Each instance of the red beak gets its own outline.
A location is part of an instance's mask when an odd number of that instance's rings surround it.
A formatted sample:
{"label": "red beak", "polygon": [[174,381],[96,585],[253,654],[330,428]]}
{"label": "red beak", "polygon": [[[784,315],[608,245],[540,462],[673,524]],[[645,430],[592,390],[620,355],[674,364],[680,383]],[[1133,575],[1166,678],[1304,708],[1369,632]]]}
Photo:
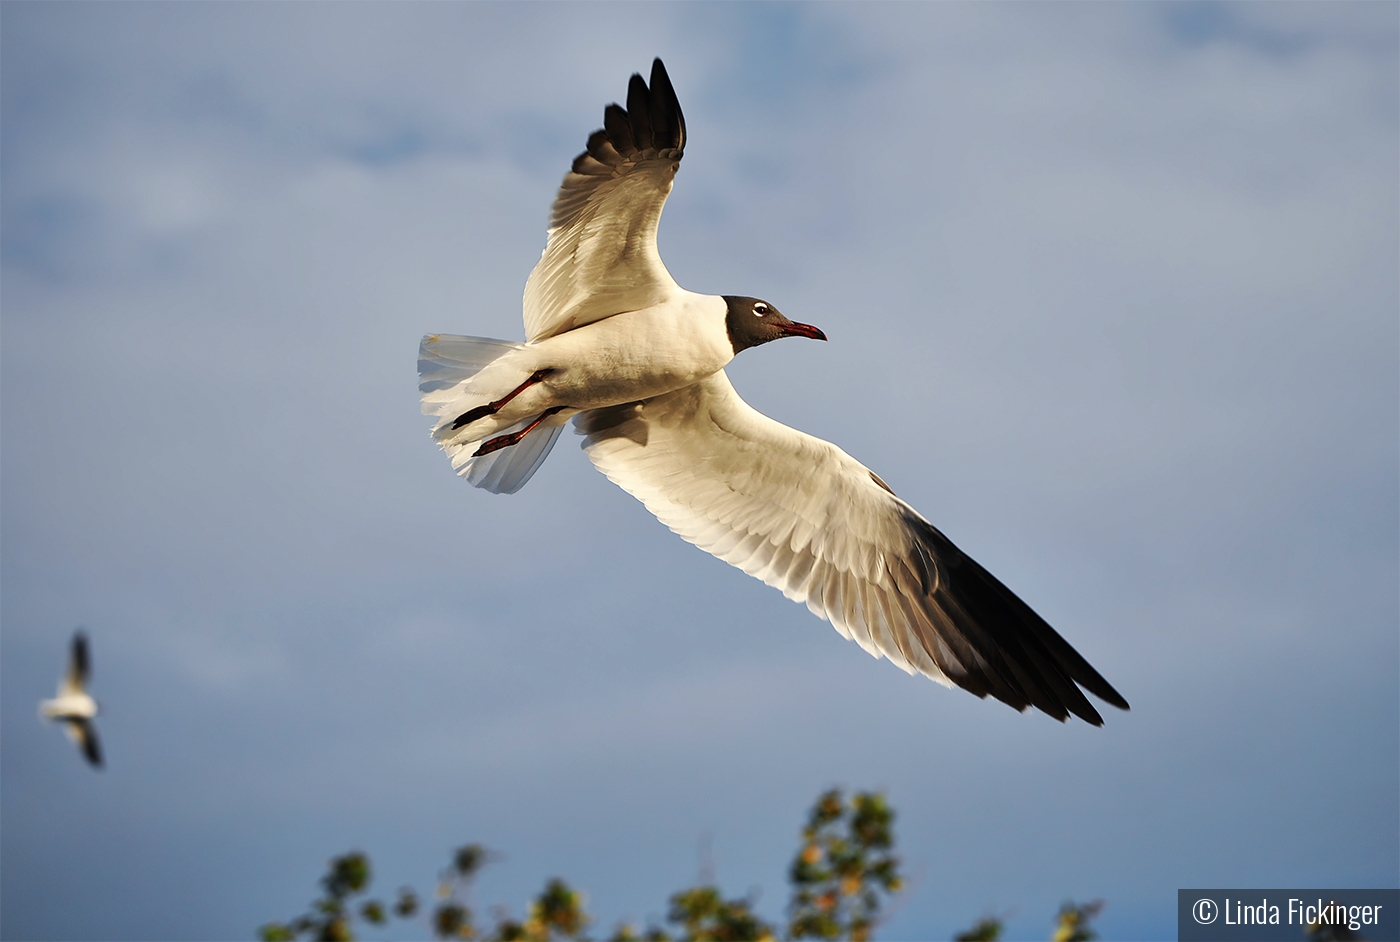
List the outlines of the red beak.
{"label": "red beak", "polygon": [[822,330],[814,326],[796,322],[790,322],[779,327],[785,336],[800,336],[812,339],[825,341],[828,339]]}

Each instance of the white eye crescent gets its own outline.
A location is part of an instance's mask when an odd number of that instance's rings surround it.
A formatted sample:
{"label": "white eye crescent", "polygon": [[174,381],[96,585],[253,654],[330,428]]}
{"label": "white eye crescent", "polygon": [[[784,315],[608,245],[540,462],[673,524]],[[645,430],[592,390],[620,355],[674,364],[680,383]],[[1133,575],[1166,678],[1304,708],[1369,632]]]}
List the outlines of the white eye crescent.
{"label": "white eye crescent", "polygon": [[763,317],[769,312],[770,308],[766,303],[759,302],[753,305],[753,313],[758,317]]}

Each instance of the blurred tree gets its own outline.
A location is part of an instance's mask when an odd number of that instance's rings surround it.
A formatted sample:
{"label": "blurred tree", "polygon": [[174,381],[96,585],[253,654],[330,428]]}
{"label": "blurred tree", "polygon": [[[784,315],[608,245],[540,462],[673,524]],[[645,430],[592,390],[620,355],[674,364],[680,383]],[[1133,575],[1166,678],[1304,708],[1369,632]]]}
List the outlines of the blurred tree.
{"label": "blurred tree", "polygon": [[[556,878],[549,880],[543,891],[531,904],[525,922],[518,922],[506,916],[500,918],[495,929],[487,938],[493,942],[554,942],[561,939],[581,939],[583,930],[590,920],[582,908],[582,896],[561,880]],[[472,934],[461,938],[476,938]]]}
{"label": "blurred tree", "polygon": [[952,942],[1000,942],[1004,926],[1000,917],[986,916],[979,920],[969,929],[955,935]]}
{"label": "blurred tree", "polygon": [[900,890],[902,883],[898,873],[899,859],[892,854],[894,813],[879,793],[857,793],[847,806],[839,790],[830,790],[819,797],[802,832],[803,844],[788,870],[793,889],[788,934],[791,939],[825,939],[848,938],[856,942],[869,940],[885,899]]}
{"label": "blurred tree", "polygon": [[[368,857],[362,852],[352,852],[331,860],[326,875],[321,879],[324,895],[312,904],[311,911],[287,923],[269,923],[259,930],[261,938],[267,942],[288,942],[302,936],[326,942],[342,942],[353,939],[352,922],[355,915],[349,899],[365,891],[372,878]],[[386,921],[384,905],[375,900],[366,900],[360,906],[359,917],[371,925],[383,925]],[[402,895],[394,911],[399,912],[405,903]]]}
{"label": "blurred tree", "polygon": [[[898,858],[894,854],[893,812],[881,794],[860,791],[847,802],[839,789],[819,795],[801,832],[802,843],[788,870],[792,893],[788,907],[788,939],[848,939],[859,942],[871,939],[886,902],[902,889]],[[549,880],[519,921],[500,911],[488,932],[477,925],[471,903],[472,881],[494,855],[478,844],[457,848],[448,867],[440,872],[435,904],[427,918],[437,938],[492,942],[558,942],[582,938],[590,922],[582,895],[557,878]],[[267,923],[258,932],[265,942],[311,939],[332,942],[354,939],[357,919],[367,927],[385,926],[391,916],[406,920],[417,918],[422,907],[415,891],[403,887],[391,908],[372,898],[355,905],[351,899],[366,893],[373,875],[367,855],[355,851],[332,859],[321,881],[323,892],[306,913],[286,923]],[[679,933],[674,937],[660,926],[650,926],[640,936],[631,925],[619,925],[610,942],[766,942],[778,938],[778,929],[755,913],[753,898],[725,899],[717,886],[703,884],[672,895],[666,919]],[[1057,917],[1053,942],[1085,942],[1098,938],[1089,925],[1104,905],[1100,899],[1083,905],[1065,903]],[[959,942],[991,942],[1002,938],[1002,919],[988,916],[954,938]]]}
{"label": "blurred tree", "polygon": [[[678,892],[671,897],[667,921],[684,927],[684,933],[676,942],[769,942],[776,938],[774,928],[752,912],[753,901],[746,899],[724,900],[716,886],[701,886]],[[652,937],[664,936],[664,932],[654,931]]]}
{"label": "blurred tree", "polygon": [[[1050,942],[1091,942],[1099,937],[1090,924],[1106,904],[1101,900],[1095,900],[1085,904],[1076,904],[1071,901],[1062,905],[1055,919],[1055,927]],[[954,936],[954,942],[1000,942],[1004,929],[1004,922],[1000,916],[984,916],[970,928]]]}
{"label": "blurred tree", "polygon": [[1052,937],[1052,942],[1092,942],[1099,937],[1090,925],[1105,905],[1104,900],[1095,900],[1081,905],[1069,900],[1062,905],[1057,916],[1056,927]]}
{"label": "blurred tree", "polygon": [[[476,928],[470,903],[471,881],[493,855],[480,845],[471,844],[455,850],[451,866],[441,873],[437,894],[440,900],[432,911],[430,921],[435,935],[441,939],[487,939],[493,942],[552,942],[580,937],[589,920],[583,910],[581,896],[561,880],[551,880],[530,907],[523,923],[502,915],[490,933],[483,937]],[[355,908],[348,903],[349,898],[366,891],[371,880],[370,862],[364,853],[354,852],[332,859],[321,883],[326,893],[312,904],[310,912],[285,923],[270,923],[260,927],[259,936],[266,942],[289,942],[301,938],[330,942],[349,942],[354,939]],[[419,899],[412,889],[402,888],[391,912],[400,919],[413,919],[420,909]],[[376,900],[367,900],[358,908],[358,917],[367,925],[380,926],[388,922],[385,905]]]}
{"label": "blurred tree", "polygon": [[479,844],[468,844],[455,850],[451,865],[439,874],[437,896],[440,901],[433,909],[430,919],[435,934],[439,939],[457,938],[476,939],[477,934],[470,905],[470,889],[475,876],[491,857],[491,853]]}

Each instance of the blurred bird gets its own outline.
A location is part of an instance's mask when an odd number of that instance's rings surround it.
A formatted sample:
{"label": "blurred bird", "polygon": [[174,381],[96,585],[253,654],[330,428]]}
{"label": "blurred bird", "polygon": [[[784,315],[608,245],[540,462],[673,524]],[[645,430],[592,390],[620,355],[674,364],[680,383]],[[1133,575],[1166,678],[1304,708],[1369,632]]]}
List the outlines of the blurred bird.
{"label": "blurred bird", "polygon": [[496,493],[515,493],[533,475],[571,416],[593,463],[684,539],[784,592],[879,658],[982,697],[990,695],[1021,711],[1034,706],[1062,721],[1071,713],[1097,726],[1103,721],[1079,687],[1126,711],[1128,704],[1060,635],[992,575],[967,556],[868,469],[838,447],[764,417],[740,398],[722,369],[738,352],[785,337],[827,340],[820,328],[791,321],[769,302],[748,296],[695,294],[675,284],[656,250],[657,225],[687,143],[685,121],[666,69],[657,58],[648,82],[633,74],[624,107],[613,103],[564,178],[552,209],[547,245],[523,292],[526,344],[436,333],[423,338],[419,359],[423,412],[438,417],[432,434],[468,482]]}
{"label": "blurred bird", "polygon": [[86,687],[90,674],[90,656],[86,635],[80,630],[73,635],[67,672],[60,681],[56,698],[40,701],[41,717],[62,722],[66,732],[77,745],[92,766],[100,768],[103,764],[99,741],[92,720],[99,712],[99,705],[87,692]]}

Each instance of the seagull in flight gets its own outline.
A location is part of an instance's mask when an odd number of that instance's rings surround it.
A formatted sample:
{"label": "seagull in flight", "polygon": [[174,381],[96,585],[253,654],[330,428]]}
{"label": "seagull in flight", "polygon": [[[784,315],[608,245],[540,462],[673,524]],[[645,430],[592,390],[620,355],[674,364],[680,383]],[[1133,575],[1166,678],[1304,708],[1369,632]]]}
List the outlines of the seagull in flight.
{"label": "seagull in flight", "polygon": [[1031,608],[892,491],[881,478],[835,445],[769,419],[742,401],[723,369],[738,353],[782,338],[828,339],[819,328],[790,320],[768,301],[748,296],[696,294],[675,283],[657,252],[657,226],[688,141],[682,111],[663,63],[656,59],[648,82],[634,73],[624,106],[613,103],[566,175],[552,207],[546,248],[526,282],[523,303],[526,343],[442,334],[424,336],[418,362],[423,413],[437,418],[431,434],[469,483],[495,493],[515,493],[531,478],[571,418],[592,463],[679,536],[800,602],[874,656],[984,698],[989,695],[1021,711],[1034,707],[1064,722],[1071,713],[1098,727],[1104,721],[1083,691],[1126,711],[1128,702]]}
{"label": "seagull in flight", "polygon": [[88,693],[86,688],[90,674],[90,659],[88,642],[84,633],[80,630],[73,635],[67,672],[60,680],[55,698],[40,701],[40,713],[43,718],[62,722],[66,732],[93,767],[102,768],[103,762],[99,741],[92,720],[99,712],[98,704]]}

